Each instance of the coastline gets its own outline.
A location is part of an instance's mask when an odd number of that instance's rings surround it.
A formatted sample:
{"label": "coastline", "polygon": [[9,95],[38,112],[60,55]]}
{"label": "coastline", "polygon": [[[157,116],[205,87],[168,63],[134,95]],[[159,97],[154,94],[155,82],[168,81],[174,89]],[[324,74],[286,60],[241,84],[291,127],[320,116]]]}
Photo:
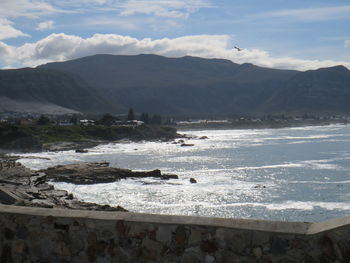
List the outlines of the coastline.
{"label": "coastline", "polygon": [[[0,204],[41,207],[50,208],[59,208],[93,210],[100,211],[128,211],[122,207],[118,206],[101,205],[94,203],[80,201],[71,194],[64,190],[57,190],[49,183],[50,181],[61,182],[70,182],[76,184],[91,184],[111,182],[123,179],[130,178],[155,177],[163,180],[179,178],[175,175],[167,174],[162,174],[160,170],[136,172],[131,170],[118,168],[109,167],[109,163],[104,162],[96,163],[84,163],[50,167],[46,169],[38,171],[34,171],[17,162],[18,159],[23,158],[20,154],[54,151],[62,151],[75,150],[82,153],[87,152],[87,149],[103,144],[130,141],[170,141],[182,137],[174,128],[156,126],[132,127],[75,127],[82,134],[87,131],[92,131],[93,136],[87,139],[69,141],[69,140],[48,141],[42,134],[36,134],[27,127],[10,126],[10,133],[5,134],[0,143],[2,147],[5,143],[6,148],[0,147]],[[45,131],[51,132],[54,130],[59,129],[66,132],[68,128],[53,126],[45,126]],[[19,134],[18,129],[23,129]],[[61,136],[59,139],[66,138]],[[100,139],[105,137],[109,139]],[[97,137],[97,139],[90,138]]]}
{"label": "coastline", "polygon": [[191,123],[171,126],[179,131],[196,130],[243,130],[248,129],[246,130],[257,129],[277,129],[290,128],[305,127],[322,126],[337,125],[337,124],[341,125],[345,125],[350,124],[348,121],[340,121],[321,121],[285,122],[246,122],[224,123],[226,122],[218,123],[214,122],[202,123]]}
{"label": "coastline", "polygon": [[[197,122],[179,125],[155,126],[125,127],[106,127],[103,129],[107,130],[131,128],[112,136],[111,134],[96,135],[85,138],[70,140],[69,136],[65,137],[60,137],[55,140],[48,141],[46,138],[41,138],[40,135],[27,134],[23,137],[13,139],[10,143],[6,140],[5,145],[0,140],[0,154],[17,154],[35,152],[52,152],[74,150],[84,153],[89,149],[100,145],[112,143],[146,141],[173,141],[176,139],[188,139],[192,138],[185,134],[180,133],[184,131],[199,130],[240,130],[263,129],[276,129],[319,126],[325,126],[338,124],[343,125],[350,124],[346,121],[342,121],[336,120],[332,121],[328,121],[310,120],[312,121],[266,122],[259,122],[243,121],[232,123],[225,123],[211,122],[197,123]],[[66,132],[64,127],[58,127]],[[91,129],[91,127],[86,128]]]}
{"label": "coastline", "polygon": [[93,126],[67,126],[45,125],[47,126],[33,125],[30,126],[22,125],[0,124],[0,153],[21,153],[51,151],[80,150],[94,147],[101,144],[125,141],[170,141],[174,139],[182,137],[182,135],[178,134],[176,129],[172,127],[162,126],[151,126],[147,125],[135,126],[103,126],[99,125]]}
{"label": "coastline", "polygon": [[67,182],[79,185],[95,184],[113,182],[124,179],[131,178],[144,178],[149,177],[158,178],[162,180],[174,179],[178,179],[178,175],[168,174],[162,174],[160,170],[146,171],[134,171],[127,169],[109,167],[109,163],[105,162],[85,163],[62,165],[53,166],[39,171],[34,171],[17,162],[17,157],[7,156],[0,156],[0,204],[49,208],[59,208],[104,211],[128,211],[119,205],[116,206],[102,205],[94,203],[81,201],[74,197],[73,194],[61,189],[59,190],[50,184],[50,182]]}
{"label": "coastline", "polygon": [[[313,128],[287,129],[278,130],[272,129],[260,132],[259,130],[249,131],[234,131],[230,132],[222,131],[209,131],[194,132],[188,131],[188,134],[194,136],[188,141],[184,140],[189,144],[194,144],[193,147],[181,147],[180,138],[172,142],[131,142],[128,145],[127,141],[116,145],[112,144],[99,147],[85,155],[73,152],[75,151],[52,153],[48,152],[41,154],[33,154],[34,157],[38,156],[40,160],[20,160],[25,166],[30,167],[35,170],[45,169],[50,166],[61,164],[65,164],[78,163],[82,161],[91,162],[101,162],[101,160],[111,163],[111,167],[121,167],[131,169],[136,169],[140,171],[146,170],[150,170],[158,168],[165,172],[173,172],[180,175],[180,179],[174,185],[184,185],[185,189],[189,188],[198,190],[204,185],[211,182],[208,175],[216,175],[219,181],[223,178],[219,177],[226,174],[226,171],[221,174],[213,167],[213,172],[203,176],[198,172],[194,172],[201,169],[201,165],[206,163],[206,159],[197,154],[202,149],[209,150],[213,149],[213,159],[218,148],[212,146],[221,135],[236,135],[237,142],[243,146],[249,144],[253,141],[251,136],[264,137],[266,133],[267,139],[271,142],[270,138],[271,134],[279,133],[284,142],[294,149],[304,144],[306,140],[323,143],[326,137],[323,135],[328,131],[337,131],[340,129],[345,129],[349,132],[349,125],[331,125],[329,128],[321,126]],[[311,159],[306,163],[302,155],[300,158],[296,155],[292,163],[285,159],[264,163],[242,163],[238,162],[234,167],[227,168],[228,173],[239,173],[247,168],[247,177],[250,173],[253,177],[251,179],[245,178],[250,182],[248,191],[262,193],[273,191],[269,184],[260,184],[258,179],[255,181],[254,172],[250,172],[249,167],[263,174],[267,169],[285,169],[282,167],[301,167],[323,169],[331,169],[324,166],[329,163],[323,161],[323,156],[320,157],[320,162]],[[151,187],[156,189],[160,185],[169,186],[170,191],[165,193],[167,195],[171,193],[170,186],[172,182],[162,181],[150,179],[137,179],[129,181],[133,184],[132,190],[137,188],[136,185],[146,185],[145,188]],[[54,186],[59,189],[64,189],[76,194],[82,200],[93,202],[97,202],[97,199],[91,198],[85,198],[80,189],[85,189],[87,186],[79,186],[75,188],[62,182]],[[108,191],[118,191],[119,195],[128,196],[128,192],[121,188],[131,189],[123,186],[130,180],[122,180],[120,182],[110,185],[120,185],[124,187],[118,188],[114,187],[108,187]],[[193,173],[189,170],[189,174],[173,168],[177,165],[180,167],[186,167],[188,161],[188,166],[194,165]],[[111,205],[121,205],[129,209],[133,207],[132,203],[122,201],[119,203],[117,199],[116,202],[105,202]],[[303,144],[295,144],[291,138],[285,138],[286,134],[290,131],[292,132],[291,136],[296,136],[295,139]],[[190,186],[189,181],[190,176],[198,180],[198,185]],[[239,152],[235,151],[232,156],[234,160],[241,156]],[[334,134],[339,140],[339,134],[346,136],[347,132],[337,132]],[[346,189],[341,185],[330,184],[339,190]],[[209,136],[208,140],[199,140],[205,135]],[[155,159],[146,157],[155,153]],[[324,173],[327,177],[327,172],[320,171],[320,177]],[[223,140],[223,148],[229,145]],[[176,188],[181,186],[171,186],[175,193]],[[330,160],[330,168],[335,163]],[[273,174],[275,170],[272,170],[271,173],[267,171],[266,174]],[[98,193],[103,197],[103,190]],[[169,170],[166,163],[170,161]],[[288,204],[287,207],[291,207],[295,204]],[[317,172],[315,172],[315,178],[318,178]],[[24,154],[26,158],[31,154]],[[50,161],[43,160],[50,157]],[[99,204],[106,204],[100,201]],[[239,186],[233,188],[240,189]],[[241,137],[242,134],[247,136]],[[232,172],[228,170],[232,168]],[[151,182],[152,186],[148,186]]]}

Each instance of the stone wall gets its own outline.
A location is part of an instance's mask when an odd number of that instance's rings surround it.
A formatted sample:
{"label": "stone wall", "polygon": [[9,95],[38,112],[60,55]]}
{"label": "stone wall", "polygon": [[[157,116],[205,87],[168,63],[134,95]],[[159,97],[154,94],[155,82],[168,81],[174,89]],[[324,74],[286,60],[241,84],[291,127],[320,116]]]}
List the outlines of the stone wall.
{"label": "stone wall", "polygon": [[302,223],[212,218],[200,217],[156,215],[121,212],[103,212],[37,208],[0,205],[0,262],[106,262],[129,262],[133,263],[144,262],[184,262],[188,263],[203,262],[207,263],[222,262],[252,263],[257,262],[267,263],[271,262],[286,263],[293,262],[304,263],[350,262],[350,217],[318,223]]}

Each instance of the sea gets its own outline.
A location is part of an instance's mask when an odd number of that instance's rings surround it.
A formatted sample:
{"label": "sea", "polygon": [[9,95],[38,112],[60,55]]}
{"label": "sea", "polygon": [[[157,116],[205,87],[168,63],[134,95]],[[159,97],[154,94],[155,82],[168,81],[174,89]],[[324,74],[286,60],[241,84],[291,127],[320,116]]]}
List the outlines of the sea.
{"label": "sea", "polygon": [[[153,178],[127,179],[111,183],[88,185],[77,185],[66,183],[51,183],[58,189],[67,190],[80,200],[115,206],[119,205],[133,212],[230,218],[242,218],[287,221],[299,221],[316,222],[350,215],[350,125],[337,125],[271,129],[209,130],[189,130],[180,132],[193,138],[185,139],[185,143],[194,145],[185,147],[176,142],[128,142],[104,144],[91,149],[86,153],[76,153],[72,151],[33,153],[23,154],[23,158],[19,160],[22,164],[33,169],[41,169],[55,165],[82,162],[93,162],[108,161],[112,167],[126,168],[139,171],[159,169],[164,173],[177,174],[179,179],[162,180]],[[190,178],[194,178],[198,183],[190,183]],[[201,139],[204,135],[208,139]]]}

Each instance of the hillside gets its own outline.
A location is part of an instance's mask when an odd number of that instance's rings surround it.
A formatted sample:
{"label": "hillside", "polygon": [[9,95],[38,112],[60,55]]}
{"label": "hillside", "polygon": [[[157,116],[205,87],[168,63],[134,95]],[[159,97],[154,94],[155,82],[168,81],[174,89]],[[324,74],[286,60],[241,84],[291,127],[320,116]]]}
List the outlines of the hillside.
{"label": "hillside", "polygon": [[170,58],[154,55],[123,56],[119,55],[95,55],[69,61],[50,63],[40,66],[35,69],[4,70],[0,72],[0,96],[13,100],[34,101],[85,112],[100,112],[125,113],[130,106],[137,112],[157,113],[167,115],[200,116],[212,116],[238,114],[296,113],[350,113],[350,75],[350,71],[342,66],[312,70],[304,72],[264,68],[249,64],[236,64],[228,60],[220,59],[207,59],[194,57]]}
{"label": "hillside", "polygon": [[170,58],[154,55],[122,56],[104,55],[96,55],[64,62],[51,63],[38,67],[58,70],[79,75],[83,79],[113,101],[125,107],[132,107],[138,112],[144,111],[153,113],[191,115],[241,113],[258,111],[259,106],[277,89],[282,87],[283,83],[299,72],[290,70],[281,70],[264,68],[248,64],[236,64],[228,60],[220,59],[207,59],[195,57]]}
{"label": "hillside", "polygon": [[275,93],[265,105],[267,107],[263,110],[269,111],[302,112],[307,112],[350,113],[350,71],[342,65],[329,68],[323,68],[316,70],[301,72],[294,76],[287,82],[284,91],[280,90]]}
{"label": "hillside", "polygon": [[207,59],[187,56],[180,58],[171,58],[154,55],[147,55],[144,54],[135,56],[107,55],[96,55],[69,61],[50,63],[38,67],[43,68],[60,70],[64,72],[70,72],[78,75],[90,85],[102,89],[116,89],[142,87],[143,88],[177,88],[181,86],[202,87],[206,87],[213,84],[226,82],[239,84],[244,83],[258,83],[284,81],[298,72],[296,71],[271,69],[259,67],[249,64],[236,64],[228,60],[220,59]]}
{"label": "hillside", "polygon": [[23,68],[25,69],[4,70],[0,70],[0,100],[1,102],[0,111],[7,111],[49,113],[62,113],[85,112],[99,112],[112,111],[117,108],[100,96],[93,88],[88,86],[85,82],[78,77],[71,74],[49,69],[41,69]]}
{"label": "hillside", "polygon": [[350,104],[346,103],[349,99],[350,71],[341,66],[303,72],[263,68],[247,63],[239,65],[227,60],[219,59],[206,59],[193,57],[169,58],[153,55],[123,56],[103,55],[102,54],[64,62],[52,63],[40,66],[40,68],[49,68],[77,74],[88,83],[120,105],[127,107],[132,107],[138,112],[144,111],[164,114],[197,115],[211,115],[239,113],[248,114],[291,112],[350,112]]}

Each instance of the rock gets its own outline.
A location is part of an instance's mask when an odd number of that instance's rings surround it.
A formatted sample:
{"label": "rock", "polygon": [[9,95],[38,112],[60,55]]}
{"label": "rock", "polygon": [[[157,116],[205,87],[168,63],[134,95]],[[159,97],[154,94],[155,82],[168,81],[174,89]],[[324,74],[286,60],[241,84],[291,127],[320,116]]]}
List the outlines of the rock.
{"label": "rock", "polygon": [[202,139],[208,139],[208,137],[206,136],[202,136],[198,139],[204,140]]}
{"label": "rock", "polygon": [[217,261],[214,256],[210,255],[206,255],[205,259],[205,263],[217,263]]}
{"label": "rock", "polygon": [[260,259],[261,258],[263,254],[262,253],[262,249],[260,247],[256,247],[253,249],[253,253],[257,259]]}
{"label": "rock", "polygon": [[105,141],[97,140],[82,140],[84,141],[74,142],[63,142],[49,143],[45,143],[43,146],[43,150],[50,151],[59,151],[74,150],[78,150],[87,148],[91,148],[96,146],[104,142]]}
{"label": "rock", "polygon": [[35,186],[38,190],[43,191],[53,190],[54,188],[53,186],[48,184],[49,183],[42,183],[44,184],[35,185]]}
{"label": "rock", "polygon": [[178,175],[172,174],[164,174],[163,176],[162,174],[162,179],[166,179],[164,180],[169,179],[178,179],[179,178]]}
{"label": "rock", "polygon": [[[98,204],[82,202],[75,199],[73,195],[64,190],[55,190],[53,186],[48,184],[47,181],[51,179],[43,172],[34,172],[18,163],[14,160],[4,159],[4,156],[0,160],[0,184],[0,204],[37,207],[54,208],[62,208],[79,209],[103,211],[128,211],[120,206],[114,207],[107,205],[98,205]],[[94,164],[101,169],[111,169],[108,162],[103,162]],[[148,173],[153,176],[162,176],[159,170],[155,170]],[[59,166],[63,168],[66,166]]]}
{"label": "rock", "polygon": [[263,189],[267,187],[264,185],[258,184],[256,185],[252,188],[259,189]]}
{"label": "rock", "polygon": [[191,246],[195,246],[200,244],[202,240],[202,232],[201,232],[198,230],[193,229],[190,234],[190,235],[188,239],[188,245]]}
{"label": "rock", "polygon": [[18,201],[16,197],[15,197],[4,188],[2,187],[0,187],[0,203],[3,204],[10,205],[14,204]]}
{"label": "rock", "polygon": [[88,150],[84,149],[76,149],[75,152],[78,153],[88,153]]}
{"label": "rock", "polygon": [[201,243],[200,247],[203,252],[210,253],[215,253],[218,249],[218,245],[216,240],[203,240]]}
{"label": "rock", "polygon": [[188,254],[184,254],[182,259],[181,262],[182,263],[199,263],[203,262],[200,255],[196,253],[186,253]]}
{"label": "rock", "polygon": [[103,162],[101,162],[95,163],[101,167],[108,167],[109,166],[109,162],[105,161]]}
{"label": "rock", "polygon": [[53,186],[46,182],[53,181],[68,182],[78,184],[92,184],[106,182],[111,182],[126,178],[138,178],[153,177],[161,179],[177,179],[178,175],[166,174],[162,174],[160,170],[134,172],[130,170],[110,167],[108,162],[88,163],[65,165],[60,165],[36,172],[30,170],[14,160],[2,157],[0,159],[0,204],[27,206],[53,208],[62,208],[79,209],[103,211],[128,211],[120,206],[114,207],[92,203],[83,202],[75,199],[73,195],[64,190],[55,190]]}
{"label": "rock", "polygon": [[168,174],[162,175],[160,170],[157,169],[152,171],[137,171],[135,172],[128,169],[125,169],[109,167],[109,163],[79,163],[81,164],[60,165],[49,168],[45,170],[41,170],[40,172],[44,172],[47,176],[48,180],[52,180],[58,182],[65,182],[77,184],[88,184],[107,183],[116,181],[121,179],[130,178],[140,178],[151,177],[163,179],[177,179],[177,176]]}
{"label": "rock", "polygon": [[196,179],[192,178],[190,178],[190,183],[197,183]]}
{"label": "rock", "polygon": [[194,144],[191,144],[183,143],[182,142],[181,147],[185,147],[194,146]]}

